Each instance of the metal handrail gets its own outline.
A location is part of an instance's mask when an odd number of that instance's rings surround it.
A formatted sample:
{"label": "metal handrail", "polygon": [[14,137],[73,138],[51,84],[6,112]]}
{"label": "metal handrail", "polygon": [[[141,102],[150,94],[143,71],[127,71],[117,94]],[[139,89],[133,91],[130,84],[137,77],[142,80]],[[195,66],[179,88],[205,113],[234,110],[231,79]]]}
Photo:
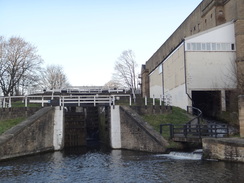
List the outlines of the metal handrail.
{"label": "metal handrail", "polygon": [[[218,135],[224,135],[229,136],[229,127],[226,123],[226,125],[221,125],[221,127],[220,128],[217,124],[213,123],[213,124],[204,125],[200,124],[192,125],[186,124],[182,125],[164,124],[160,124],[160,134],[162,134],[162,128],[165,126],[169,126],[170,128],[170,139],[172,139],[177,136],[181,136],[187,138],[192,137],[196,137],[200,138],[208,136],[209,137],[214,137],[216,138],[220,136]],[[223,130],[223,132],[220,132],[220,130]]]}
{"label": "metal handrail", "polygon": [[4,108],[11,108],[12,106],[12,100],[17,99],[22,100],[23,104],[24,102],[25,107],[27,107],[29,103],[40,103],[44,108],[44,104],[50,104],[52,100],[56,100],[60,102],[59,103],[60,107],[65,105],[66,104],[79,104],[77,105],[84,104],[94,104],[95,107],[98,104],[104,104],[115,105],[116,99],[116,97],[121,97],[121,96],[125,97],[129,97],[129,101],[131,106],[131,95],[127,94],[121,94],[105,95],[101,95],[95,94],[93,95],[66,95],[68,96],[60,95],[36,95],[16,96],[11,96],[3,97],[5,96],[0,96],[1,107]]}
{"label": "metal handrail", "polygon": [[196,118],[199,125],[200,123],[200,119],[202,122],[202,111],[199,109],[195,107],[191,106],[187,106],[187,112],[190,113],[190,107],[192,110],[192,114],[193,116],[193,111],[197,111],[197,113],[196,117],[195,117],[186,123],[186,124],[190,124],[190,126],[192,122],[193,122]]}

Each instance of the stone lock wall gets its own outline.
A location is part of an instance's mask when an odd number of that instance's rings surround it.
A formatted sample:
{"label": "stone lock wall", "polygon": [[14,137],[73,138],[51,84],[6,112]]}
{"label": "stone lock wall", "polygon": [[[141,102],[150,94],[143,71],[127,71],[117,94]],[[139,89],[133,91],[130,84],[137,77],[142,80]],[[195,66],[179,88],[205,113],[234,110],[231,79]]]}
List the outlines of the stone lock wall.
{"label": "stone lock wall", "polygon": [[41,108],[39,107],[33,107],[29,108],[21,107],[17,107],[15,108],[6,109],[2,108],[0,110],[0,120],[5,120],[21,117],[28,117],[32,115]]}
{"label": "stone lock wall", "polygon": [[240,132],[240,137],[244,137],[244,95],[240,96],[239,97],[239,102],[238,100],[239,106],[239,118]]}
{"label": "stone lock wall", "polygon": [[206,159],[211,159],[228,161],[243,162],[244,162],[244,140],[239,138],[206,138],[202,140],[203,146],[203,158]]}
{"label": "stone lock wall", "polygon": [[154,105],[156,106],[149,105],[147,106],[130,106],[130,108],[137,112],[139,115],[152,114],[162,114],[171,113],[172,111],[172,106],[162,106]]}
{"label": "stone lock wall", "polygon": [[7,131],[0,136],[0,160],[27,155],[33,154],[46,151],[54,150],[53,143],[53,138],[54,114],[54,108],[46,107],[38,111],[33,115],[19,124]]}
{"label": "stone lock wall", "polygon": [[138,114],[129,107],[125,106],[120,106],[120,110],[121,130],[121,148],[124,149],[143,151],[157,153],[162,153],[166,151],[166,147],[168,144],[166,140],[140,117]]}

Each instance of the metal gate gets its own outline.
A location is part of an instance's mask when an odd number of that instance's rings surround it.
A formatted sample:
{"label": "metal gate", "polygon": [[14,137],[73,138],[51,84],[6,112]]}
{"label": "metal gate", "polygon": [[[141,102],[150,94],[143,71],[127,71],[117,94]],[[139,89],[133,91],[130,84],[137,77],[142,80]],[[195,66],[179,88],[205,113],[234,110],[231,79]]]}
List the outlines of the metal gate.
{"label": "metal gate", "polygon": [[70,147],[81,146],[86,145],[86,128],[85,113],[83,112],[66,112],[65,115],[65,147]]}

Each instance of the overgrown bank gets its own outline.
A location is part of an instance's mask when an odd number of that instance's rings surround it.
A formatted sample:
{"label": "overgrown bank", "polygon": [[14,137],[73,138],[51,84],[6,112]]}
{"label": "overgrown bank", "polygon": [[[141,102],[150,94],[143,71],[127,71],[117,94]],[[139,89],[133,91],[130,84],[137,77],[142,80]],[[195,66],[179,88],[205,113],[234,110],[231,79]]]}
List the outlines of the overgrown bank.
{"label": "overgrown bank", "polygon": [[29,104],[28,109],[25,108],[23,103],[19,102],[14,102],[12,106],[12,108],[5,108],[7,109],[1,108],[0,111],[0,135],[2,134],[9,129],[17,125],[28,117],[32,115],[42,107],[38,104],[37,106],[36,104],[30,105]]}
{"label": "overgrown bank", "polygon": [[2,134],[9,129],[23,121],[23,120],[27,118],[24,117],[18,117],[16,118],[4,120],[0,120],[0,135]]}
{"label": "overgrown bank", "polygon": [[[172,107],[172,111],[168,113],[162,114],[146,114],[142,116],[144,120],[148,122],[155,130],[159,132],[160,130],[160,124],[167,124],[180,125],[184,124],[193,118],[184,110],[180,108],[176,107]],[[169,145],[170,144],[168,148],[173,148],[181,149],[182,147],[180,143],[178,143],[174,142],[169,139],[170,135],[170,132],[169,127],[164,127],[163,130],[162,134],[165,139],[169,141]]]}

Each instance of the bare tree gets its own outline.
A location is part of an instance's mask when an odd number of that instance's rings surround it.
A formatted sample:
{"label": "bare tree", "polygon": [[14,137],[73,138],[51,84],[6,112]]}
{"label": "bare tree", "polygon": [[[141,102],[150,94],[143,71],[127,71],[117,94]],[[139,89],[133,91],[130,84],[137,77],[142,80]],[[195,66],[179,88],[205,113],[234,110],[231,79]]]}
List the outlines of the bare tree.
{"label": "bare tree", "polygon": [[19,37],[12,37],[7,40],[3,37],[0,37],[0,83],[2,91],[5,96],[9,95],[13,95],[15,92],[20,90],[19,87],[28,80],[31,84],[33,77],[40,68],[42,61],[41,57],[37,53],[37,48],[23,39]]}
{"label": "bare tree", "polygon": [[239,95],[243,95],[244,93],[244,64],[242,63],[237,63],[238,65],[236,71],[237,69],[236,75],[237,75],[238,91]]}
{"label": "bare tree", "polygon": [[61,89],[70,86],[69,82],[68,81],[67,77],[63,70],[62,66],[58,65],[50,65],[46,67],[47,68],[43,71],[42,78],[42,82],[43,88],[50,89]]}
{"label": "bare tree", "polygon": [[226,88],[233,88],[233,85],[236,85],[236,91],[237,96],[239,95],[243,95],[244,93],[244,64],[240,62],[231,62],[228,66],[228,72],[224,73],[224,74],[226,77],[224,81],[226,84]]}
{"label": "bare tree", "polygon": [[135,60],[135,56],[132,50],[126,50],[122,52],[122,53],[115,63],[115,68],[114,66],[115,72],[113,75],[113,80],[120,83],[122,85],[131,89],[134,96],[135,98],[135,91],[137,88],[137,77],[136,70],[137,64]]}
{"label": "bare tree", "polygon": [[104,86],[110,88],[120,88],[124,86],[120,85],[120,83],[119,83],[114,80],[111,80],[104,85]]}

